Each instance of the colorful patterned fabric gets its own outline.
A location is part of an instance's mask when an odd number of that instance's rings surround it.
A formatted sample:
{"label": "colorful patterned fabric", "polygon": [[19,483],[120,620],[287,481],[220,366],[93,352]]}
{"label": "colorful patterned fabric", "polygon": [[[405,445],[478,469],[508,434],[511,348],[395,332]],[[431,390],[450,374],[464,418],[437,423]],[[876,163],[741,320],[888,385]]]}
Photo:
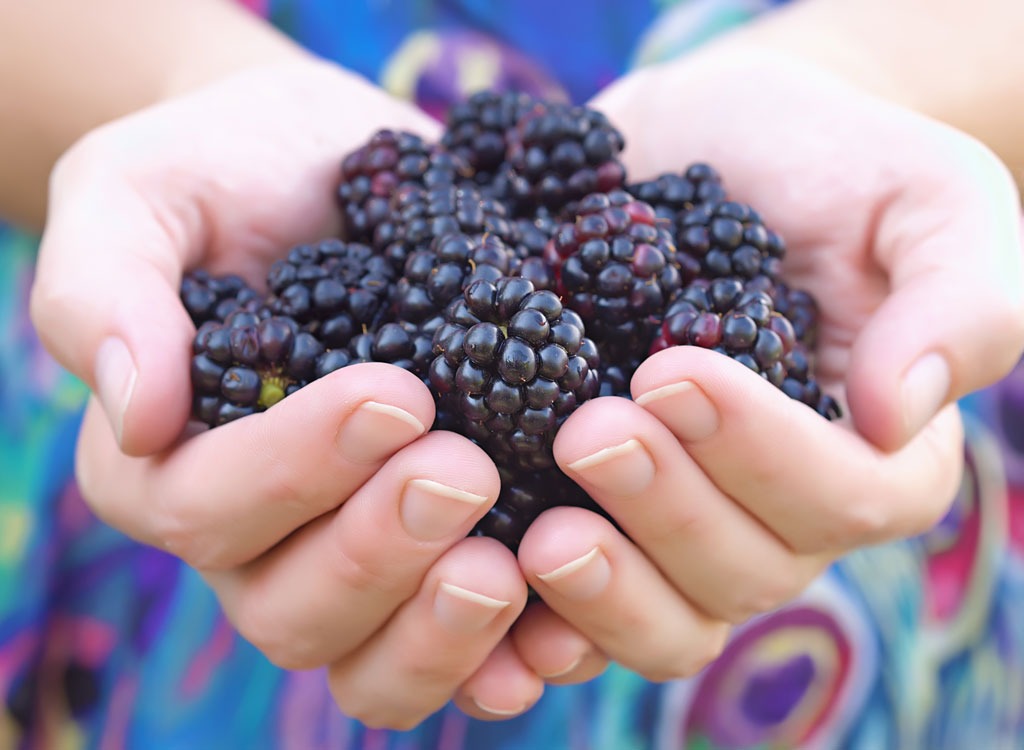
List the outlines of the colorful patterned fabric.
{"label": "colorful patterned fabric", "polygon": [[[967,472],[955,507],[930,533],[906,542],[861,551],[833,566],[799,601],[742,626],[720,659],[696,679],[656,686],[619,667],[585,686],[549,688],[540,704],[520,719],[499,723],[476,722],[449,708],[408,734],[367,729],[337,713],[320,672],[288,673],[274,667],[232,631],[201,578],[172,557],[138,545],[93,519],[73,483],[74,442],[87,390],[48,358],[29,324],[27,305],[36,241],[0,229],[0,748],[231,748],[509,750],[810,748],[992,749],[1024,747],[1024,367],[993,388],[965,400]],[[631,67],[677,54],[771,6],[767,0],[622,1],[489,3],[482,0],[395,0],[365,3],[294,0],[248,0],[247,5],[326,57],[338,60],[436,114],[475,88],[515,88],[582,101]],[[562,55],[560,39],[569,33],[580,46],[577,55]]]}

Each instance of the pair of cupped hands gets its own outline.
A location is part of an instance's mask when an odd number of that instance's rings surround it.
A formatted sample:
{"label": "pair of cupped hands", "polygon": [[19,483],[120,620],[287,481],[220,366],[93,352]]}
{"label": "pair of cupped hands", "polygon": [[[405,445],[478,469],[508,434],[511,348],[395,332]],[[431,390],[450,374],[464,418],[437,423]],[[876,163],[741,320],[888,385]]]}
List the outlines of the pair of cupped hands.
{"label": "pair of cupped hands", "polygon": [[[517,557],[495,540],[466,535],[499,495],[498,471],[482,450],[458,434],[426,431],[433,418],[433,397],[414,375],[387,364],[361,364],[332,373],[259,414],[204,432],[189,427],[191,323],[177,296],[182,272],[200,266],[261,281],[269,264],[292,245],[338,233],[340,213],[332,200],[341,158],[381,127],[411,130],[435,141],[439,124],[343,70],[313,60],[249,70],[94,130],[61,158],[52,178],[51,203],[32,298],[32,316],[47,348],[94,389],[80,433],[76,471],[83,495],[99,517],[132,537],[181,557],[210,583],[232,624],[274,663],[289,669],[323,668],[339,709],[371,726],[409,728],[452,700],[467,714],[488,720],[527,712],[549,684],[575,684],[600,674],[612,660],[655,681],[691,676],[721,652],[733,625],[786,602],[848,550],[921,532],[943,515],[959,482],[963,433],[954,399],[1000,378],[1019,358],[1024,342],[1024,301],[1019,209],[1014,185],[1002,165],[979,143],[945,126],[866,94],[794,61],[765,53],[697,56],[628,75],[591,102],[625,133],[628,173],[636,180],[705,160],[719,169],[732,196],[752,204],[788,242],[785,276],[821,302],[819,373],[824,390],[840,398],[848,417],[832,424],[729,358],[690,346],[664,350],[642,363],[631,384],[632,399],[600,398],[583,405],[563,426],[553,447],[558,462],[620,525],[578,508],[550,509],[528,530]],[[528,586],[540,596],[527,607]]]}

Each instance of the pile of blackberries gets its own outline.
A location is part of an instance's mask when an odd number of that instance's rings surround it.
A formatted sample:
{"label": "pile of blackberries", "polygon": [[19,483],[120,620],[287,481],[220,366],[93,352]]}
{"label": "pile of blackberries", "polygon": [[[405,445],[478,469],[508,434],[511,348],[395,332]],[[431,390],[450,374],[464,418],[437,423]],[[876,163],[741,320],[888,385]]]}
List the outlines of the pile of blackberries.
{"label": "pile of blackberries", "polygon": [[810,293],[787,286],[780,274],[786,246],[750,206],[730,200],[715,169],[703,163],[644,182],[630,183],[620,159],[624,138],[602,114],[589,108],[537,100],[525,95],[483,92],[452,109],[440,144],[427,143],[414,134],[384,130],[341,161],[336,196],[344,228],[341,236],[286,249],[267,273],[265,290],[255,290],[238,277],[193,271],[182,280],[181,299],[197,327],[192,363],[193,417],[213,427],[266,409],[309,382],[348,365],[370,361],[391,363],[417,374],[436,396],[436,428],[457,431],[482,446],[496,462],[503,481],[500,500],[475,529],[516,549],[525,529],[542,510],[559,504],[598,508],[554,463],[551,444],[561,424],[583,401],[600,396],[629,397],[629,381],[640,361],[666,347],[684,345],[707,347],[737,360],[829,419],[840,417],[839,406],[815,383],[813,365],[818,309]]}

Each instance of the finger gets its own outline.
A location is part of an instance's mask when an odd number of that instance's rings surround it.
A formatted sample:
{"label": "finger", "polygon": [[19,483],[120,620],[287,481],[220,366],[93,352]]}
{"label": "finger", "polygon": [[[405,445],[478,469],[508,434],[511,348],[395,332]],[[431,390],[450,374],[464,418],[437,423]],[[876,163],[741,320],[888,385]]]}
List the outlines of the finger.
{"label": "finger", "polygon": [[574,684],[590,680],[604,672],[608,665],[608,658],[595,647],[588,638],[542,602],[536,602],[528,606],[516,622],[512,632],[512,641],[522,662],[547,683],[559,685]]}
{"label": "finger", "polygon": [[632,382],[633,398],[665,425],[721,491],[739,503],[800,554],[836,554],[855,547],[915,534],[933,526],[953,501],[962,465],[962,428],[954,406],[937,416],[925,431],[897,452],[884,453],[853,432],[826,420],[735,361],[708,350],[691,347],[674,347],[657,353],[639,367]]}
{"label": "finger", "polygon": [[611,659],[655,682],[692,676],[722,651],[729,627],[699,612],[677,592],[645,555],[600,515],[580,508],[560,507],[545,512],[528,528],[519,550],[519,561],[527,579],[549,607],[576,628]]}
{"label": "finger", "polygon": [[342,369],[316,381],[265,411],[195,435],[164,454],[151,458],[129,458],[119,452],[109,426],[98,408],[90,408],[83,424],[77,452],[78,478],[83,495],[100,518],[141,542],[167,550],[201,570],[232,567],[255,557],[307,522],[340,505],[399,449],[423,434],[433,420],[433,400],[417,377],[399,368],[381,363],[365,363]]}
{"label": "finger", "polygon": [[454,433],[434,432],[401,450],[333,515],[326,515],[291,535],[285,542],[242,569],[206,574],[226,613],[241,634],[279,666],[292,669],[314,668],[343,657],[368,639],[419,588],[428,570],[449,547],[465,537],[496,499],[501,484],[494,465],[480,448]]}
{"label": "finger", "polygon": [[997,381],[1012,369],[1024,350],[1024,246],[1021,239],[1019,199],[1010,176],[992,153],[964,136],[938,132],[933,155],[906,184],[904,191],[884,208],[874,243],[874,259],[889,275],[891,291],[860,332],[852,348],[847,375],[847,395],[857,428],[883,449],[892,450],[904,444],[944,406],[966,394]]}
{"label": "finger", "polygon": [[522,660],[507,636],[488,656],[483,665],[460,686],[453,698],[453,703],[469,716],[486,721],[506,720],[524,713],[539,701],[544,691],[544,683]]}
{"label": "finger", "polygon": [[[166,448],[180,433],[189,413],[188,364],[193,328],[177,297],[182,270],[203,263],[214,270],[232,270],[259,282],[268,264],[294,244],[327,236],[341,224],[333,198],[341,158],[383,122],[436,132],[436,122],[379,92],[363,80],[329,65],[304,64],[246,71],[186,97],[178,98],[102,127],[79,142],[59,161],[51,180],[47,224],[41,247],[31,305],[32,317],[45,345],[63,365],[85,381],[99,396],[123,451],[135,456]],[[366,103],[367,117],[350,118],[348,108],[354,99]]]}
{"label": "finger", "polygon": [[[655,416],[627,399],[597,399],[582,406],[560,430],[554,450],[561,466],[606,511],[681,594],[711,617],[737,623],[776,607],[798,595],[831,561],[832,555],[799,556],[743,507],[719,489],[705,471],[679,444],[674,434]],[[735,471],[743,471],[748,446],[730,440],[728,449],[735,457]],[[808,503],[797,493],[789,497],[790,506],[801,507]]]}
{"label": "finger", "polygon": [[[369,726],[408,730],[445,705],[463,682],[475,673],[498,645],[525,604],[527,590],[512,554],[497,541],[485,538],[467,538],[451,549],[433,566],[416,595],[403,605],[384,629],[358,651],[328,667],[330,690],[342,711]],[[517,703],[535,699],[532,695],[510,695],[507,699]],[[527,687],[536,692],[539,680]]]}
{"label": "finger", "polygon": [[[144,454],[166,446],[182,430],[188,417],[191,400],[188,375],[194,326],[180,303],[177,290],[180,273],[179,238],[172,236],[139,197],[98,165],[67,164],[53,178],[47,229],[42,241],[31,301],[32,320],[45,346],[67,368],[86,382],[99,396],[118,444],[130,454]],[[96,217],[117,217],[108,221],[98,221]]]}

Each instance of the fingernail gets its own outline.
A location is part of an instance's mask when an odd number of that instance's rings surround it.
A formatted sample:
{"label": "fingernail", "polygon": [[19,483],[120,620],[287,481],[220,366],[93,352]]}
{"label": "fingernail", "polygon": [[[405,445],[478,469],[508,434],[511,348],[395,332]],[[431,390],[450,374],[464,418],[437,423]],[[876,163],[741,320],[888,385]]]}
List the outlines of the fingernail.
{"label": "fingernail", "polygon": [[501,709],[490,706],[473,697],[474,704],[481,710],[487,713],[499,716],[513,716],[521,714],[526,710],[527,706],[525,703],[513,709]]}
{"label": "fingernail", "polygon": [[478,632],[490,624],[503,610],[509,606],[511,602],[495,599],[442,581],[438,588],[434,603],[435,616],[444,626],[453,631],[468,634]]}
{"label": "fingernail", "polygon": [[109,337],[102,342],[97,352],[95,370],[95,377],[98,397],[113,427],[118,443],[122,441],[125,415],[130,403],[137,380],[137,370],[131,354],[126,345],[119,337]]}
{"label": "fingernail", "polygon": [[547,674],[539,675],[542,679],[555,679],[567,675],[576,669],[582,662],[584,657],[581,655],[563,668]]}
{"label": "fingernail", "polygon": [[642,394],[635,399],[636,403],[645,407],[653,403],[658,403],[658,416],[671,429],[678,439],[684,442],[698,442],[711,437],[718,429],[720,422],[719,415],[715,406],[699,386],[690,380],[667,385]]}
{"label": "fingernail", "polygon": [[642,444],[637,439],[630,439],[624,443],[603,449],[570,464],[566,467],[583,477],[586,481],[611,494],[626,495],[636,494],[644,489],[653,481],[655,474],[655,465],[650,455]]}
{"label": "fingernail", "polygon": [[951,378],[949,368],[944,358],[936,353],[929,353],[920,358],[907,372],[903,380],[901,396],[902,400],[904,426],[909,436],[914,434],[934,416],[948,397]]}
{"label": "fingernail", "polygon": [[450,535],[469,520],[489,500],[486,496],[475,494],[426,479],[413,479],[406,483],[400,502],[400,516],[406,531],[415,539],[422,541],[434,541]]}
{"label": "fingernail", "polygon": [[601,593],[609,583],[611,574],[610,566],[607,559],[599,547],[594,547],[584,555],[548,573],[536,575],[537,577],[561,595],[574,600],[584,600],[592,598]]}
{"label": "fingernail", "polygon": [[362,404],[345,420],[337,436],[338,448],[348,460],[358,463],[372,463],[386,459],[400,447],[410,442],[424,433],[427,429],[416,417],[401,408],[368,400]]}

